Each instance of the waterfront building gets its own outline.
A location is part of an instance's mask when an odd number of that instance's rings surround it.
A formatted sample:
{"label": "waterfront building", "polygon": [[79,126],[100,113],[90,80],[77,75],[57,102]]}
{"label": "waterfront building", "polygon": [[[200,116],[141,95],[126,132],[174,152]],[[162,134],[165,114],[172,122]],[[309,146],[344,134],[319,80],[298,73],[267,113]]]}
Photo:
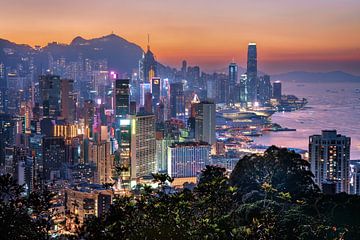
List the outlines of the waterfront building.
{"label": "waterfront building", "polygon": [[279,81],[275,81],[273,84],[273,95],[272,97],[277,100],[279,101],[281,100],[282,92],[282,83]]}
{"label": "waterfront building", "polygon": [[311,164],[311,170],[315,176],[314,179],[316,183],[322,190],[322,184],[325,183],[332,182],[336,184],[336,193],[343,192],[349,193],[349,170],[350,148],[351,138],[338,134],[336,130],[323,130],[321,135],[313,135],[309,137],[309,160]]}

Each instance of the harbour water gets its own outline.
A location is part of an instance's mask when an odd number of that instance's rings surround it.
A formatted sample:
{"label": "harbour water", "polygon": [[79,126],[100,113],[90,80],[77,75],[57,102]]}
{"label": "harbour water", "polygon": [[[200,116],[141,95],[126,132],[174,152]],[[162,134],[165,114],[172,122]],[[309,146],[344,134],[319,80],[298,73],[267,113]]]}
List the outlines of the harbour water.
{"label": "harbour water", "polygon": [[315,134],[320,134],[321,130],[330,129],[336,129],[341,134],[351,137],[352,141],[351,146],[351,159],[360,159],[360,83],[310,83],[288,82],[283,82],[283,94],[294,94],[300,98],[304,97],[308,99],[308,103],[304,109],[293,112],[275,113],[271,118],[273,123],[277,123],[284,127],[297,129],[297,131],[291,132],[264,132],[263,136],[254,138],[254,143],[262,145],[273,145],[298,148],[308,150],[308,136]]}

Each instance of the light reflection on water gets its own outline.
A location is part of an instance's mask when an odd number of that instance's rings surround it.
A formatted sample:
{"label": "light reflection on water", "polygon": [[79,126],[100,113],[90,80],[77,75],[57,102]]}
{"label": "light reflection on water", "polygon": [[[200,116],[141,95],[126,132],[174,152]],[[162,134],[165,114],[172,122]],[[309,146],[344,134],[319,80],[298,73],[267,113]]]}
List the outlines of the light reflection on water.
{"label": "light reflection on water", "polygon": [[304,149],[308,150],[308,136],[315,134],[320,134],[323,129],[336,129],[341,134],[351,137],[352,141],[351,152],[351,159],[360,159],[360,83],[305,83],[283,82],[283,92],[287,94],[293,94],[299,97],[304,97],[308,99],[307,108],[299,111],[282,113],[275,113],[272,117],[272,121],[279,124],[283,127],[296,128],[296,132],[269,132],[260,137],[254,139],[255,143],[266,145],[275,145],[287,147],[292,147]]}

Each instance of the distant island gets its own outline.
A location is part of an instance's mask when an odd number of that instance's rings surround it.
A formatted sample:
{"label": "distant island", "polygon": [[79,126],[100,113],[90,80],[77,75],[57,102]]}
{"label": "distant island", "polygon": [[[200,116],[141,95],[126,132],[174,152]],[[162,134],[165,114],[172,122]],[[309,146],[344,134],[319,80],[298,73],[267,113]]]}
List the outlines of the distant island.
{"label": "distant island", "polygon": [[320,72],[314,72],[298,71],[294,71],[292,72],[285,73],[274,75],[272,75],[272,79],[275,80],[287,81],[304,82],[320,82],[318,83],[327,82],[356,82],[360,83],[360,76],[356,76],[342,71]]}

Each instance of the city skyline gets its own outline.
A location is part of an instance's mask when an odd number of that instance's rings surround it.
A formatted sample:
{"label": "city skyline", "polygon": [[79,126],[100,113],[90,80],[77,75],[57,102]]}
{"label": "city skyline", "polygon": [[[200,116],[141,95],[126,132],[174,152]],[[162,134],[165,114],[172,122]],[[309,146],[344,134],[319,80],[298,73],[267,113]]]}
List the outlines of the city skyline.
{"label": "city skyline", "polygon": [[[228,0],[220,4],[213,1],[204,1],[185,3],[178,1],[165,2],[161,1],[124,1],[120,3],[113,1],[99,2],[87,1],[87,9],[83,8],[85,2],[56,1],[50,5],[41,0],[35,1],[19,1],[15,3],[6,0],[2,5],[3,11],[0,19],[4,24],[0,25],[1,38],[20,43],[43,46],[52,41],[67,43],[79,35],[87,39],[102,36],[113,32],[139,45],[145,50],[147,43],[147,32],[151,37],[151,45],[158,61],[171,66],[178,67],[183,59],[187,59],[190,64],[199,65],[206,71],[221,71],[233,58],[241,66],[246,66],[247,42],[258,42],[260,64],[258,68],[271,74],[295,70],[324,71],[343,70],[359,76],[360,52],[360,33],[352,30],[360,27],[360,18],[357,13],[360,6],[359,2],[353,0],[343,1],[322,1],[298,3],[294,6],[293,1],[284,1],[255,3]],[[17,16],[14,21],[14,9]]]}

